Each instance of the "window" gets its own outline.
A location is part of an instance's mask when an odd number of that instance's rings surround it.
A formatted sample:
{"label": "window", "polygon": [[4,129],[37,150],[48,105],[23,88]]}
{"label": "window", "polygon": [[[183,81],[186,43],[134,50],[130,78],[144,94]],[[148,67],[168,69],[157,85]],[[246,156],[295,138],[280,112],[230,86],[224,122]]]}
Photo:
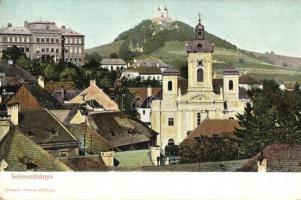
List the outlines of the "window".
{"label": "window", "polygon": [[49,52],[49,48],[47,46],[46,51],[47,52]]}
{"label": "window", "polygon": [[37,43],[41,42],[40,41],[40,38],[36,38]]}
{"label": "window", "polygon": [[203,69],[201,68],[200,67],[197,71],[197,82],[203,82],[204,77],[202,76],[204,76],[203,73]]}
{"label": "window", "polygon": [[43,43],[45,42],[44,37],[41,38],[41,39],[42,44]]}
{"label": "window", "polygon": [[59,39],[60,38],[56,37],[56,43],[59,43]]}
{"label": "window", "polygon": [[51,52],[53,53],[54,52],[54,48],[51,48]]}
{"label": "window", "polygon": [[82,43],[82,39],[78,39],[78,43],[81,44]]}
{"label": "window", "polygon": [[172,91],[172,81],[168,81],[168,91]]}
{"label": "window", "polygon": [[24,49],[25,51],[24,47],[22,47],[20,48],[21,52],[25,52]]}
{"label": "window", "polygon": [[7,42],[10,42],[11,40],[12,39],[8,36],[7,38]]}
{"label": "window", "polygon": [[20,37],[16,37],[16,40],[19,44],[20,40]]}
{"label": "window", "polygon": [[201,114],[199,113],[197,113],[197,125],[199,125],[201,121]]}
{"label": "window", "polygon": [[15,42],[15,37],[12,37],[12,42]]}
{"label": "window", "polygon": [[51,43],[54,43],[54,38],[51,38]]}
{"label": "window", "polygon": [[65,49],[65,53],[68,53],[68,49],[66,47]]}
{"label": "window", "polygon": [[73,59],[76,61],[74,62],[77,62],[77,58]]}
{"label": "window", "polygon": [[21,37],[21,42],[24,43],[25,42],[24,37]]}
{"label": "window", "polygon": [[77,47],[74,47],[74,52],[76,55],[77,51]]}
{"label": "window", "polygon": [[68,38],[66,38],[65,41],[65,43],[68,43]]}
{"label": "window", "polygon": [[70,44],[74,43],[73,42],[73,39],[71,37],[70,39]]}
{"label": "window", "polygon": [[26,42],[29,43],[30,41],[29,37],[26,37]]}
{"label": "window", "polygon": [[143,115],[145,115],[145,110],[142,111]]}
{"label": "window", "polygon": [[79,62],[81,62],[81,58],[79,58]]}
{"label": "window", "polygon": [[168,118],[168,126],[173,126],[174,124],[174,119],[172,118]]}
{"label": "window", "polygon": [[47,37],[46,39],[46,43],[49,43],[49,38]]}
{"label": "window", "polygon": [[74,42],[76,45],[77,43],[77,39],[75,37]]}
{"label": "window", "polygon": [[56,53],[59,53],[59,49],[57,47],[56,49]]}
{"label": "window", "polygon": [[202,50],[202,45],[200,44],[197,45],[197,50],[200,51]]}
{"label": "window", "polygon": [[26,47],[26,52],[29,52],[29,47]]}
{"label": "window", "polygon": [[70,53],[73,53],[73,49],[74,48],[70,47]]}
{"label": "window", "polygon": [[111,66],[111,72],[113,70],[113,66]]}
{"label": "window", "polygon": [[229,82],[229,90],[233,90],[233,81],[231,79]]}
{"label": "window", "polygon": [[82,53],[82,48],[80,47],[78,47],[78,52],[81,53]]}
{"label": "window", "polygon": [[40,47],[38,45],[36,50],[38,54],[39,52],[40,54]]}

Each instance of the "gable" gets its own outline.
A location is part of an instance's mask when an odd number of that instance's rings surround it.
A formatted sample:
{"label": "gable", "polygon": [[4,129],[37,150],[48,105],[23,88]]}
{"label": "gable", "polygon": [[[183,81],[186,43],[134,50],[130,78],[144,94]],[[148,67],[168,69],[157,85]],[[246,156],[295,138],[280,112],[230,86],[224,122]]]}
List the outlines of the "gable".
{"label": "gable", "polygon": [[31,92],[23,85],[17,90],[17,91],[7,102],[7,104],[13,104],[18,103],[20,111],[35,110],[40,110],[42,109],[40,104],[35,96],[33,96]]}

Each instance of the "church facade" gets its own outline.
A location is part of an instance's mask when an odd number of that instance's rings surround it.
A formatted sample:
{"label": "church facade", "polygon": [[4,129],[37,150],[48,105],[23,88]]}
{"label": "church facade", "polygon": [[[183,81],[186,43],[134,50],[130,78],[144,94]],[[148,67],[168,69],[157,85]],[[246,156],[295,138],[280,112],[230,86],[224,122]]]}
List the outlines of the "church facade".
{"label": "church facade", "polygon": [[177,145],[181,143],[189,133],[193,130],[206,118],[215,119],[227,119],[235,118],[237,113],[243,113],[244,109],[244,103],[239,100],[239,71],[232,66],[225,69],[223,73],[223,78],[217,92],[213,85],[212,64],[212,54],[215,46],[205,39],[204,32],[204,27],[199,19],[199,24],[195,27],[195,39],[186,45],[186,50],[188,54],[188,84],[187,93],[184,95],[178,87],[178,70],[171,68],[167,69],[163,72],[162,93],[162,100],[156,100],[152,102],[151,109],[151,128],[158,132],[157,145],[164,147],[167,145],[169,139],[173,139]]}

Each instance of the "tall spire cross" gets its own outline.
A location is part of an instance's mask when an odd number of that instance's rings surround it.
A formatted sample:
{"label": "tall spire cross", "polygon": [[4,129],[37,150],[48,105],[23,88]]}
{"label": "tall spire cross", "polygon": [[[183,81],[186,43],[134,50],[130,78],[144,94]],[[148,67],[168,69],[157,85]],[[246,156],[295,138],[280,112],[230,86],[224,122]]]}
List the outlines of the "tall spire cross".
{"label": "tall spire cross", "polygon": [[199,23],[201,23],[201,14],[199,12],[198,16],[199,14]]}

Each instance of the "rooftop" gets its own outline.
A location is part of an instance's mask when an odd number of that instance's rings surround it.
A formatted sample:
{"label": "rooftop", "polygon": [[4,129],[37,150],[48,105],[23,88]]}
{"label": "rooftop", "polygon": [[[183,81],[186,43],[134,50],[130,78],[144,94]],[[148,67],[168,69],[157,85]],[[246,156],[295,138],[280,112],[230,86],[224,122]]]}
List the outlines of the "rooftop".
{"label": "rooftop", "polygon": [[38,144],[45,145],[55,145],[63,143],[64,145],[69,146],[75,147],[78,145],[78,141],[73,134],[62,125],[50,112],[45,110],[39,111],[25,111],[19,113],[19,127],[25,135]]}
{"label": "rooftop", "polygon": [[24,171],[28,170],[47,171],[72,171],[72,170],[53,156],[36,144],[30,139],[23,134],[21,130],[16,129],[11,131],[7,136],[7,138],[2,142],[0,146],[0,150],[2,154],[4,159],[8,164],[8,168],[5,169],[8,171]]}
{"label": "rooftop", "polygon": [[121,59],[112,59],[104,58],[103,60],[102,58],[101,64],[104,65],[126,65],[125,61]]}
{"label": "rooftop", "polygon": [[[263,157],[267,159],[267,172],[301,172],[301,145],[299,144],[291,144],[276,143],[269,145],[263,149]],[[261,159],[261,153],[259,153],[253,157],[240,168],[239,171],[244,171],[253,172],[257,171],[257,161]]]}
{"label": "rooftop", "polygon": [[239,125],[238,121],[231,119],[205,119],[204,121],[189,134],[183,142],[191,140],[195,141],[194,140],[195,137],[204,136],[212,136],[216,134],[217,135],[222,135],[227,136],[232,135],[234,134],[234,130],[239,127]]}

